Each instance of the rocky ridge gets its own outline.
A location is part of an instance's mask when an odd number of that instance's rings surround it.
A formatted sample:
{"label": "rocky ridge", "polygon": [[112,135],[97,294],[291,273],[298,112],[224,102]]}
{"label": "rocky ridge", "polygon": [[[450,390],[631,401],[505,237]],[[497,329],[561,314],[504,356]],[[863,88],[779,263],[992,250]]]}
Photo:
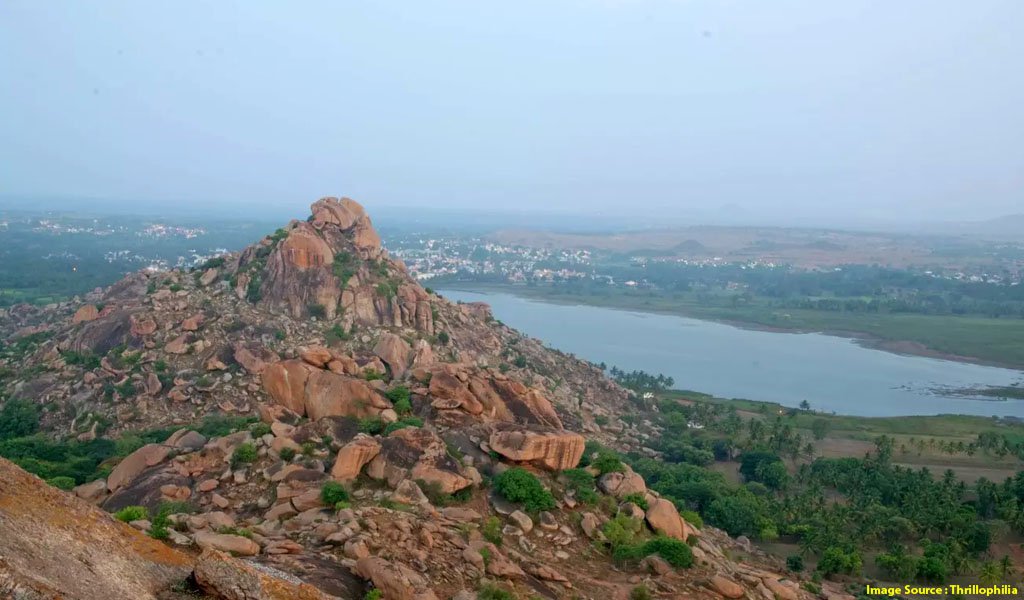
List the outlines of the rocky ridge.
{"label": "rocky ridge", "polygon": [[[295,221],[239,253],[214,260],[194,272],[137,273],[78,302],[41,308],[18,306],[1,315],[5,340],[37,339],[14,376],[4,381],[4,397],[30,398],[44,408],[43,426],[52,434],[82,441],[163,429],[170,437],[139,447],[112,465],[107,476],[74,488],[78,500],[111,512],[142,505],[154,515],[169,505],[165,538],[184,565],[176,573],[213,598],[356,597],[375,587],[388,599],[471,598],[481,586],[498,585],[519,596],[624,598],[640,583],[657,596],[795,599],[809,596],[774,560],[712,528],[696,529],[630,470],[596,475],[598,502],[583,503],[562,472],[581,464],[588,439],[643,451],[649,430],[622,422],[629,395],[592,365],[548,348],[494,320],[485,304],[456,305],[421,287],[385,249],[363,208],[353,200],[326,198],[313,203],[308,220]],[[645,532],[691,542],[695,566],[679,570],[654,553],[635,566],[614,565],[602,551],[605,524],[622,514],[635,519]],[[487,483],[514,466],[535,474],[554,497],[553,507],[530,514],[498,495]],[[232,433],[209,437],[190,428],[210,415],[259,420]],[[0,592],[7,577],[25,588],[25,568],[0,551]],[[42,484],[7,467],[0,480],[25,490]],[[24,517],[0,502],[0,527],[16,528]],[[329,484],[341,484],[345,500],[332,504]],[[154,533],[153,521],[132,522],[136,529]],[[82,535],[100,535],[91,522]]]}

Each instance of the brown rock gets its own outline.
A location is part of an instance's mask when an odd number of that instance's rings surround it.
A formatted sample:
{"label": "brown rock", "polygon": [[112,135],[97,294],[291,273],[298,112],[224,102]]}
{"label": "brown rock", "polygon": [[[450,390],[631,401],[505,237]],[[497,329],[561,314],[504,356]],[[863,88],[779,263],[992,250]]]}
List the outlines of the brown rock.
{"label": "brown rock", "polygon": [[207,531],[198,531],[194,536],[195,543],[201,548],[205,550],[212,549],[230,553],[241,556],[254,556],[260,553],[260,546],[252,540],[239,535],[214,533]]}
{"label": "brown rock", "polygon": [[219,480],[211,478],[201,481],[197,486],[197,491],[202,492],[209,492],[217,488],[219,484]]}
{"label": "brown rock", "polygon": [[371,437],[361,434],[340,449],[331,471],[332,479],[342,482],[347,482],[355,479],[365,465],[378,455],[381,449],[381,444]]}
{"label": "brown rock", "polygon": [[410,346],[400,337],[392,333],[383,333],[373,350],[374,354],[384,361],[391,372],[392,377],[396,378],[401,378],[409,366],[409,362],[411,350]]}
{"label": "brown rock", "polygon": [[686,530],[684,521],[680,517],[674,504],[670,501],[663,498],[656,498],[648,501],[649,506],[645,516],[648,523],[653,530],[663,535],[677,539],[684,540]]}
{"label": "brown rock", "polygon": [[310,419],[315,420],[330,416],[350,416],[361,418],[379,415],[383,410],[391,408],[391,404],[381,395],[375,391],[363,380],[338,375],[329,371],[313,371],[307,381],[305,391],[305,410]]}
{"label": "brown rock", "polygon": [[197,331],[201,326],[205,319],[204,314],[198,314],[183,320],[181,327],[183,331]]}
{"label": "brown rock", "polygon": [[199,284],[203,287],[207,287],[216,281],[219,275],[219,270],[216,268],[209,268],[202,274],[199,280]]}
{"label": "brown rock", "polygon": [[263,388],[276,402],[299,415],[305,415],[305,390],[307,381],[312,370],[302,361],[296,360],[287,360],[267,365],[261,376]]}
{"label": "brown rock", "polygon": [[146,381],[146,393],[152,396],[158,395],[162,389],[162,383],[159,378],[155,373],[148,373]]}
{"label": "brown rock", "polygon": [[73,490],[76,496],[94,504],[97,503],[105,497],[107,490],[106,480],[100,479],[94,481],[77,486]]}
{"label": "brown rock", "polygon": [[238,344],[234,349],[234,359],[251,374],[261,374],[268,364],[278,360],[278,356],[274,353],[262,346],[258,345],[250,345]]}
{"label": "brown rock", "polygon": [[154,319],[147,317],[140,317],[136,315],[132,315],[130,318],[130,333],[134,336],[139,337],[143,337],[151,335],[156,332],[158,325]]}
{"label": "brown rock", "polygon": [[585,441],[579,434],[565,431],[540,431],[524,429],[505,429],[493,432],[488,440],[490,448],[507,459],[518,462],[527,462],[552,471],[569,469],[577,466],[583,453]]}
{"label": "brown rock", "polygon": [[223,600],[339,600],[336,596],[329,595],[310,585],[297,580],[294,575],[287,574],[267,565],[256,566],[252,563],[234,558],[216,550],[208,549],[201,554],[195,568],[195,579],[200,588],[210,595]]}
{"label": "brown rock", "polygon": [[174,339],[165,346],[165,351],[171,354],[185,354],[189,348],[189,338],[188,334],[182,334]]}
{"label": "brown rock", "polygon": [[707,586],[725,598],[734,599],[738,599],[743,597],[745,593],[743,588],[734,582],[718,574],[711,576],[707,583]]}
{"label": "brown rock", "polygon": [[636,473],[627,466],[625,472],[615,472],[602,475],[598,481],[598,487],[603,491],[618,498],[622,498],[627,495],[636,493],[643,494],[648,492],[643,477]]}
{"label": "brown rock", "polygon": [[0,567],[0,597],[35,599],[72,598],[77,600],[152,599],[159,593],[184,580],[192,570],[192,559],[124,524],[84,500],[50,486],[4,459],[0,459]]}
{"label": "brown rock", "polygon": [[85,304],[77,310],[72,318],[72,323],[75,324],[83,322],[92,321],[99,317],[99,310],[94,304]]}
{"label": "brown rock", "polygon": [[370,556],[358,560],[352,568],[352,572],[360,577],[372,581],[375,587],[383,592],[384,597],[390,600],[437,600],[436,596],[425,579],[413,570],[400,563],[388,561],[382,558],[374,556]]}
{"label": "brown rock", "polygon": [[324,368],[333,359],[331,352],[326,348],[322,346],[314,346],[316,345],[300,349],[299,355],[302,360],[318,368]]}
{"label": "brown rock", "polygon": [[158,464],[166,459],[170,451],[169,447],[159,444],[147,444],[127,456],[118,463],[111,472],[107,479],[107,487],[111,492],[115,492],[129,483],[147,468]]}
{"label": "brown rock", "polygon": [[784,582],[773,577],[765,577],[761,580],[771,593],[779,600],[798,600],[799,595],[795,586],[789,582]]}

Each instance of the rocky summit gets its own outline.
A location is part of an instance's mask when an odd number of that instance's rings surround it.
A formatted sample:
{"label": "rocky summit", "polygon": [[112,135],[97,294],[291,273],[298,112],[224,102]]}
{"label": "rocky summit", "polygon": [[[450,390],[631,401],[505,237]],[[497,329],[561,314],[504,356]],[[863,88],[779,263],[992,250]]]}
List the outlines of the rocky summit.
{"label": "rocky summit", "polygon": [[[221,598],[234,600],[380,597],[399,600],[443,598],[625,598],[644,594],[667,598],[807,599],[812,595],[776,560],[712,527],[686,521],[676,505],[647,488],[644,478],[613,458],[615,449],[656,456],[644,443],[653,432],[649,420],[619,418],[633,410],[628,393],[591,364],[550,348],[496,321],[485,304],[455,304],[418,284],[386,250],[363,207],[351,199],[324,198],[312,204],[310,217],[285,226],[238,253],[211,260],[199,269],[135,273],[78,301],[44,307],[16,306],[3,313],[2,401],[41,430],[32,443],[53,446],[52,458],[15,461],[47,479],[48,483],[0,460],[0,598]],[[826,583],[820,594],[840,596]]]}

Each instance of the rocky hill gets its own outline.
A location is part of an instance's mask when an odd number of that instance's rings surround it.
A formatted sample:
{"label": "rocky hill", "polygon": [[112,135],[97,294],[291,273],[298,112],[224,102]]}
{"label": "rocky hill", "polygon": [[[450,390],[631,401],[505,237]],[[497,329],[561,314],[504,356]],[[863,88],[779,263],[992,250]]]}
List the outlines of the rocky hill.
{"label": "rocky hill", "polygon": [[[81,539],[119,548],[117,560],[138,558],[138,577],[120,592],[85,594],[81,577],[54,567],[69,558],[95,568],[86,552],[62,556],[59,545],[32,546],[13,535],[0,542],[0,594],[17,588],[24,598],[169,597],[185,588],[216,598],[353,598],[382,593],[384,598],[627,597],[645,592],[657,597],[797,598],[810,596],[775,561],[710,526],[699,530],[602,446],[644,452],[650,423],[626,424],[618,417],[636,409],[628,394],[591,364],[551,349],[501,324],[483,304],[454,304],[415,283],[401,263],[389,257],[363,208],[351,199],[315,201],[309,219],[293,222],[237,254],[216,259],[196,271],[140,272],[78,302],[46,307],[16,306],[0,316],[0,398],[10,415],[30,415],[7,426],[11,438],[40,428],[52,443],[51,457],[39,457],[40,438],[17,437],[13,453],[19,464],[73,491],[74,499],[48,487],[37,508],[13,507],[41,483],[5,462],[0,470],[0,533],[13,532],[35,521],[38,535],[46,538],[63,503],[73,503],[85,518],[71,512]],[[168,545],[169,568],[152,569],[152,541],[82,508],[84,502],[100,507]]]}

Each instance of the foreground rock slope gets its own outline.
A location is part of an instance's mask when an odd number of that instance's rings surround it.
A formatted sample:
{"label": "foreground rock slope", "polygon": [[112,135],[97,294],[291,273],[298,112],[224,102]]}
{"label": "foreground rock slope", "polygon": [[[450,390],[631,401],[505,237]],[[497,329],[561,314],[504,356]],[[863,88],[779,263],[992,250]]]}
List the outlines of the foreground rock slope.
{"label": "foreground rock slope", "polygon": [[[772,559],[710,527],[698,529],[626,467],[604,473],[592,465],[594,442],[642,452],[648,431],[618,419],[629,410],[628,394],[593,365],[549,348],[495,321],[486,305],[452,303],[420,286],[388,255],[363,208],[352,200],[327,198],[314,202],[308,219],[291,223],[239,253],[215,259],[197,270],[134,274],[77,302],[41,308],[18,306],[3,314],[2,337],[23,353],[9,369],[1,397],[27,399],[39,407],[45,433],[80,445],[117,438],[122,452],[104,459],[93,474],[78,474],[73,498],[5,463],[0,473],[0,534],[0,585],[30,587],[43,597],[89,598],[148,597],[184,586],[213,598],[356,598],[376,588],[388,599],[473,598],[479,591],[500,588],[517,597],[626,598],[639,584],[661,597],[797,599],[809,595]],[[676,553],[637,550],[636,560],[612,562],[606,532],[626,524],[640,548],[650,540],[677,548]],[[86,547],[111,549],[94,570],[120,574],[105,585],[129,586],[85,591]],[[113,522],[93,505],[110,512],[141,506],[131,526]],[[33,543],[26,532],[54,540]],[[38,494],[43,503],[17,503]],[[72,528],[79,538],[62,543]]]}

